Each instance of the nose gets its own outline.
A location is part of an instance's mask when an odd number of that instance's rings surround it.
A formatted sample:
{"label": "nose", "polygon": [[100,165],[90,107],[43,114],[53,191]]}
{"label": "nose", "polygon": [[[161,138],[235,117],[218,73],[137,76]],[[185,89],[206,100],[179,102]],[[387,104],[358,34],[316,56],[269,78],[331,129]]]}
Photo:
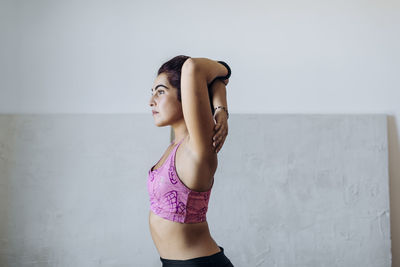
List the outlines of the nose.
{"label": "nose", "polygon": [[155,102],[154,101],[154,97],[153,95],[150,97],[149,104],[151,108],[153,106]]}

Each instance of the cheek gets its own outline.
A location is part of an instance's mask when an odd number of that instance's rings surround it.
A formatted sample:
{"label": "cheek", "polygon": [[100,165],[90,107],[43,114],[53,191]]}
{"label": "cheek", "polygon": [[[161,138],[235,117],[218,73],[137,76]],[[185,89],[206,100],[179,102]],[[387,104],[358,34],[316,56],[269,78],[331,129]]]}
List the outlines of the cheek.
{"label": "cheek", "polygon": [[165,100],[167,99],[160,99],[158,103],[158,105],[161,111],[162,110],[167,110],[168,108],[168,101]]}
{"label": "cheek", "polygon": [[164,111],[166,113],[173,114],[182,113],[182,107],[181,102],[180,102],[175,98],[174,97],[176,96],[171,96],[169,97],[165,97],[159,100],[158,104],[160,111]]}
{"label": "cheek", "polygon": [[159,104],[159,106],[163,108],[164,109],[168,110],[172,110],[176,108],[176,104],[173,99],[166,97],[162,98],[164,99],[160,99]]}

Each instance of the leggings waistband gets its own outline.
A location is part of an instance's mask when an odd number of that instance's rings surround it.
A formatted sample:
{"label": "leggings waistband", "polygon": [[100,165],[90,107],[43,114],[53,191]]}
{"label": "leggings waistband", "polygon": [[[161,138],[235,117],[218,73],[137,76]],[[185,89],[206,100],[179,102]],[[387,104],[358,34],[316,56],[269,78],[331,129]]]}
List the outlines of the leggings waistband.
{"label": "leggings waistband", "polygon": [[[161,262],[166,265],[162,265],[164,266],[169,266],[176,265],[178,266],[184,264],[189,264],[194,263],[192,264],[199,263],[211,263],[216,264],[216,266],[222,266],[222,264],[226,264],[231,262],[229,260],[224,254],[224,248],[220,246],[217,247],[219,247],[221,251],[214,254],[208,256],[198,257],[190,259],[184,260],[179,260],[167,259],[160,257]],[[186,265],[189,266],[191,265]]]}

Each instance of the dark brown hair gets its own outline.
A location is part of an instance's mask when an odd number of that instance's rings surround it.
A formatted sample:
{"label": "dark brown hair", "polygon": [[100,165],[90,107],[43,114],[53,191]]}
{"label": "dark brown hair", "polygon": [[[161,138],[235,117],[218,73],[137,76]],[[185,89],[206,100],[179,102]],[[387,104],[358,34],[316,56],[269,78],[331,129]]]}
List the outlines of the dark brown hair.
{"label": "dark brown hair", "polygon": [[[181,102],[181,70],[184,63],[188,58],[191,58],[188,56],[182,55],[178,55],[173,58],[162,64],[157,73],[157,76],[161,74],[162,73],[166,73],[168,81],[173,87],[177,88],[177,97],[179,102]],[[212,114],[214,114],[214,108],[212,102],[212,97],[210,88],[208,88],[208,91],[210,103]]]}

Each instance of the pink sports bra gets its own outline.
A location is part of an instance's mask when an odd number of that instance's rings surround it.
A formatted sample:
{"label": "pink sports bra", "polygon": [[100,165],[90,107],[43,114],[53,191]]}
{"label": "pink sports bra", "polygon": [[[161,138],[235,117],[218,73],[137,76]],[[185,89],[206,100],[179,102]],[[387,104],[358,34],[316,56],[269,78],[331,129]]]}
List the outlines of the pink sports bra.
{"label": "pink sports bra", "polygon": [[201,192],[192,190],[185,185],[180,179],[177,174],[175,166],[175,160],[176,150],[184,139],[182,139],[175,147],[165,161],[162,166],[155,170],[152,170],[158,162],[149,170],[148,175],[147,187],[150,199],[150,209],[159,216],[168,220],[181,223],[196,223],[206,221],[206,215],[208,208],[208,204],[212,188],[214,183],[214,178],[211,188],[207,191],[203,191]]}

